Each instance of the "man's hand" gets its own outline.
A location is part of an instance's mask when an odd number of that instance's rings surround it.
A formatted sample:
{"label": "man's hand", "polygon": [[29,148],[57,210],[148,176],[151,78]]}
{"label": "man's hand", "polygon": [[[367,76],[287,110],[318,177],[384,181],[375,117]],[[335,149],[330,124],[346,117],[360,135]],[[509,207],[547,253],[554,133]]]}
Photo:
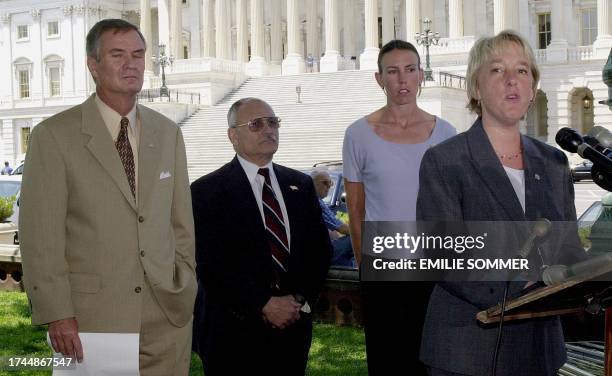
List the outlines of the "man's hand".
{"label": "man's hand", "polygon": [[264,320],[270,324],[274,328],[284,329],[297,321],[300,317],[300,312],[301,304],[297,302],[293,296],[287,295],[288,296],[276,297],[271,297],[263,308],[262,311]]}
{"label": "man's hand", "polygon": [[80,364],[83,359],[83,351],[81,342],[78,333],[78,325],[76,320],[73,316],[73,318],[62,319],[49,323],[48,330],[52,346],[55,352],[62,353],[66,357],[76,358]]}

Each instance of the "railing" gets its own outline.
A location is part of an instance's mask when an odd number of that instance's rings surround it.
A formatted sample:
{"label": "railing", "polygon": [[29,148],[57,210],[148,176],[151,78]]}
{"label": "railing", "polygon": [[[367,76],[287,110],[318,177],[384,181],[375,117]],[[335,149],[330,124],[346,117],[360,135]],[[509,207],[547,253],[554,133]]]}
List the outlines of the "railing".
{"label": "railing", "polygon": [[200,105],[201,98],[199,93],[191,93],[178,90],[168,89],[168,95],[161,96],[161,89],[157,88],[158,89],[145,89],[140,92],[137,97],[139,102],[169,102],[184,103],[195,104]]}
{"label": "railing", "polygon": [[[466,37],[454,38],[440,38],[438,45],[432,45],[429,50],[431,55],[448,54],[466,53],[470,51],[475,42],[475,36],[464,36]],[[422,56],[424,56],[425,48],[421,46]]]}
{"label": "railing", "polygon": [[455,88],[462,89],[466,90],[466,78],[462,76],[446,72],[438,72],[438,82],[440,86],[450,87]]}
{"label": "railing", "polygon": [[593,47],[591,46],[581,46],[577,47],[568,49],[568,61],[572,62],[577,61],[589,60],[593,58],[594,54]]}
{"label": "railing", "polygon": [[[590,60],[594,58],[594,52],[592,46],[580,46],[574,47],[567,48],[567,62],[574,62],[585,61]],[[548,49],[536,49],[535,52],[536,62],[539,64],[547,64],[547,57]]]}
{"label": "railing", "polygon": [[547,59],[547,53],[546,49],[539,49],[535,50],[535,56],[537,64],[545,64]]}
{"label": "railing", "polygon": [[201,58],[181,59],[174,60],[172,65],[166,70],[166,74],[183,73],[206,72],[244,73],[245,69],[245,63],[236,61],[218,59],[210,57],[205,57]]}

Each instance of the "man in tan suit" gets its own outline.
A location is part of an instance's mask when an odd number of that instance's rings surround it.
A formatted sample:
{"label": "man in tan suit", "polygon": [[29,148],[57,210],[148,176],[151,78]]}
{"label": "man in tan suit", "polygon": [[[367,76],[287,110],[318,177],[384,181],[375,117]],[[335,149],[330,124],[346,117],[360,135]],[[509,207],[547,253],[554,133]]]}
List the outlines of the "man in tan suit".
{"label": "man in tan suit", "polygon": [[140,375],[187,375],[190,361],[192,314],[196,292],[193,221],[184,145],[180,130],[173,122],[160,114],[136,103],[136,96],[142,87],[146,44],[142,35],[134,25],[122,20],[102,20],[93,26],[87,37],[88,67],[96,83],[96,93],[80,105],[51,117],[33,129],[25,164],[21,195],[20,234],[25,286],[31,303],[33,324],[48,324],[50,338],[55,351],[82,359],[89,355],[82,348],[78,332],[121,333],[140,333]]}

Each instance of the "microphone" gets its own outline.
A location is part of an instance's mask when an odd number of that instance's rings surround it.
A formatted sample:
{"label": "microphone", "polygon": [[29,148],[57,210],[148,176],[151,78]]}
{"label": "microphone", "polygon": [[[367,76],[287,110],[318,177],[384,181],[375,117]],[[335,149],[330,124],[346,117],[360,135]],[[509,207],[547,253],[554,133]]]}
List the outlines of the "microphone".
{"label": "microphone", "polygon": [[556,135],[555,140],[560,147],[572,153],[577,153],[582,157],[591,161],[595,164],[598,164],[607,170],[612,169],[612,160],[587,143],[579,133],[573,129],[566,127],[559,129]]}
{"label": "microphone", "polygon": [[553,265],[544,270],[542,277],[543,282],[547,285],[563,282],[575,276],[583,276],[603,269],[608,265],[608,271],[612,270],[612,253],[607,253],[592,258],[585,261],[579,262],[569,266],[563,265]]}
{"label": "microphone", "polygon": [[578,153],[580,156],[593,162],[591,173],[592,178],[595,183],[607,191],[612,191],[612,159],[606,155],[612,156],[612,152],[603,146],[609,141],[609,132],[602,132],[600,128],[593,132],[598,138],[591,136],[582,137],[579,133],[570,128],[564,127],[557,132],[555,139],[558,145],[565,150],[574,153]]}
{"label": "microphone", "polygon": [[533,250],[538,247],[541,242],[545,240],[549,233],[552,226],[551,222],[545,218],[538,218],[534,224],[531,232],[521,248],[519,249],[518,256],[523,259],[526,259]]}
{"label": "microphone", "polygon": [[604,127],[599,126],[595,126],[586,134],[589,136],[597,140],[598,144],[602,147],[606,149],[612,149],[612,133]]}

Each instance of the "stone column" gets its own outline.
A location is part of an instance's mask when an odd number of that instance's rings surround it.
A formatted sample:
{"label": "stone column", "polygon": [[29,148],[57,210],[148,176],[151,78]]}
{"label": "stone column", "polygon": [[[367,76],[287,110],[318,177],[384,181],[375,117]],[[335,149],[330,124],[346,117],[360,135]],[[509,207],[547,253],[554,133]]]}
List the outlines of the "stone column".
{"label": "stone column", "polygon": [[307,5],[306,26],[307,27],[306,34],[306,40],[307,54],[311,54],[314,59],[319,59],[319,49],[318,42],[319,38],[318,29],[318,17],[317,13],[318,7],[318,0],[306,0]]}
{"label": "stone column", "polygon": [[514,0],[494,0],[494,33],[496,34],[503,30],[511,29],[519,32],[519,22],[518,1]]}
{"label": "stone column", "polygon": [[325,0],[325,55],[321,58],[320,71],[323,72],[331,72],[340,70],[341,58],[339,51],[339,39],[338,16],[337,12],[338,10],[338,0]]}
{"label": "stone column", "polygon": [[377,0],[365,0],[365,48],[363,52],[360,56],[360,70],[368,70],[377,69],[377,58],[379,50],[378,45],[378,4]]}
{"label": "stone column", "polygon": [[464,29],[463,4],[463,0],[449,0],[449,38],[459,38],[464,36]]}
{"label": "stone column", "polygon": [[264,39],[264,7],[263,0],[250,0],[251,8],[251,57],[249,62],[246,67],[246,73],[251,76],[263,76],[267,74],[268,70],[264,55],[265,50]]}
{"label": "stone column", "polygon": [[394,5],[394,0],[381,0],[382,16],[382,43],[383,45],[392,40],[395,39]]}
{"label": "stone column", "polygon": [[287,31],[288,53],[282,64],[282,74],[286,75],[303,73],[305,70],[305,65],[304,60],[299,48],[300,40],[299,4],[299,0],[287,0]]}
{"label": "stone column", "polygon": [[344,49],[343,54],[346,59],[350,58],[357,55],[355,39],[355,9],[353,0],[344,0],[344,10],[343,14],[344,28]]}
{"label": "stone column", "polygon": [[153,66],[152,61],[152,47],[151,17],[151,13],[150,0],[140,0],[140,30],[144,37],[147,44],[147,49],[145,55],[145,71],[152,71]]}
{"label": "stone column", "polygon": [[158,8],[158,25],[159,45],[165,45],[166,49],[166,53],[170,53],[170,32],[169,13],[168,0],[157,0]]}
{"label": "stone column", "polygon": [[214,18],[213,20],[214,10],[212,4],[213,0],[202,0],[202,11],[201,15],[202,25],[202,37],[201,35],[202,44],[201,57],[214,57]]}
{"label": "stone column", "polygon": [[230,43],[231,39],[230,28],[230,23],[227,16],[227,8],[230,5],[229,0],[215,0],[215,26],[216,24],[215,36],[216,57],[219,59],[224,59],[226,60],[231,59]]}
{"label": "stone column", "polygon": [[246,6],[247,0],[236,0],[236,12],[237,34],[237,47],[236,60],[243,62],[247,62],[249,58],[248,55],[248,41],[247,18],[247,11]]}
{"label": "stone column", "polygon": [[183,59],[182,27],[182,0],[171,0],[171,34],[170,43],[171,47],[170,52],[174,57],[176,59]]}
{"label": "stone column", "polygon": [[281,0],[271,0],[271,10],[272,16],[270,33],[271,35],[271,60],[271,64],[280,65],[283,59],[282,38],[282,26],[281,22],[282,16],[282,5]]}
{"label": "stone column", "polygon": [[417,46],[415,38],[415,34],[421,31],[421,17],[420,0],[405,0],[406,8],[405,16],[406,20],[406,40],[411,43]]}
{"label": "stone column", "polygon": [[564,31],[563,26],[565,22],[563,14],[563,0],[551,0],[551,42],[547,47],[546,60],[550,63],[562,63],[567,61],[567,51],[568,43]]}
{"label": "stone column", "polygon": [[602,59],[606,59],[612,47],[612,21],[610,7],[610,0],[597,0],[597,20],[598,34],[596,39],[593,44],[594,52],[597,57]]}

